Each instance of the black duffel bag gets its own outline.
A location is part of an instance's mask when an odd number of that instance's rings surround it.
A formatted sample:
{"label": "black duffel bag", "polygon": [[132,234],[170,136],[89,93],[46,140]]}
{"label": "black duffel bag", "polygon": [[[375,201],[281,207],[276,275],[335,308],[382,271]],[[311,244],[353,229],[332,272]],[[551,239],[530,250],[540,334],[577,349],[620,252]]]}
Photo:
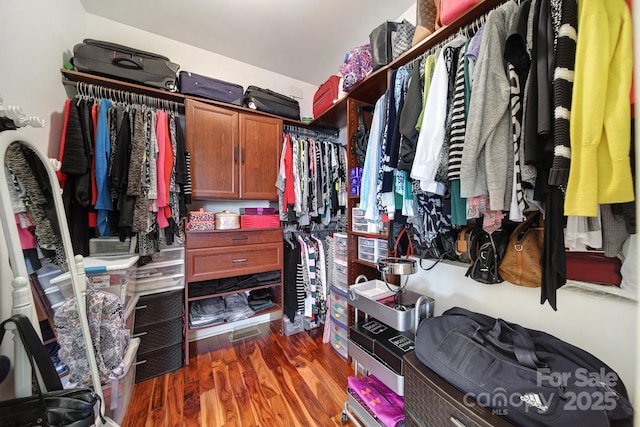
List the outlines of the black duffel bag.
{"label": "black duffel bag", "polygon": [[25,427],[29,426],[52,427],[87,427],[95,424],[95,414],[100,408],[95,405],[100,402],[99,396],[92,390],[88,388],[63,390],[60,380],[44,346],[39,339],[29,319],[23,315],[15,315],[0,324],[0,345],[4,336],[6,323],[12,323],[21,340],[32,369],[32,378],[36,378],[36,367],[47,391],[41,390],[39,381],[33,381],[36,386],[36,395],[0,401],[0,427]]}
{"label": "black duffel bag", "polygon": [[544,332],[528,329],[515,324],[454,306],[441,315],[423,320],[416,331],[415,352],[419,360],[449,383],[465,393],[464,404],[485,406],[515,424],[522,427],[559,426],[599,427],[604,426],[633,426],[633,412],[626,389],[620,377],[602,361],[585,351]]}

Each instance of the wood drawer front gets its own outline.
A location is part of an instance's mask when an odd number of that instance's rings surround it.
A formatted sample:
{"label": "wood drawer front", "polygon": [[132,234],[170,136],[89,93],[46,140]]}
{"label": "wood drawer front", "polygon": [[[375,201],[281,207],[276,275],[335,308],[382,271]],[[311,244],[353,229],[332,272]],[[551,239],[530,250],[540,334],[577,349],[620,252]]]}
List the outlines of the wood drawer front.
{"label": "wood drawer front", "polygon": [[283,261],[283,252],[282,243],[274,244],[253,245],[237,247],[210,248],[187,250],[187,281],[191,282],[215,279],[281,269]]}
{"label": "wood drawer front", "polygon": [[250,230],[215,231],[209,232],[188,232],[186,240],[186,249],[192,249],[254,245],[258,244],[275,243],[282,244],[283,238],[282,230],[279,228],[274,229]]}

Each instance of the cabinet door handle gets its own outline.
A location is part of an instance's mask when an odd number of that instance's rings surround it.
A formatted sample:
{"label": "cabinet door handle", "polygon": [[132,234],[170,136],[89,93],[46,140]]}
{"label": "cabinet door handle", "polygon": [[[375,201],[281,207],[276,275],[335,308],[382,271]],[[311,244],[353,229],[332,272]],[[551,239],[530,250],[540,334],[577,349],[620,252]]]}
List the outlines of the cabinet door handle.
{"label": "cabinet door handle", "polygon": [[145,331],[137,334],[132,335],[132,338],[135,338],[143,336],[149,333]]}
{"label": "cabinet door handle", "polygon": [[147,360],[143,360],[139,361],[133,364],[136,366],[146,363],[147,363]]}
{"label": "cabinet door handle", "polygon": [[248,240],[248,236],[244,236],[242,237],[233,237],[232,240],[237,241],[244,240]]}
{"label": "cabinet door handle", "polygon": [[141,305],[143,306],[137,306],[136,305],[135,310],[137,310],[145,309],[149,306],[145,305]]}
{"label": "cabinet door handle", "polygon": [[456,418],[452,416],[450,418],[451,423],[456,427],[466,427],[465,424],[464,424]]}
{"label": "cabinet door handle", "polygon": [[249,260],[246,258],[242,258],[240,259],[235,259],[231,262],[236,263],[246,262]]}
{"label": "cabinet door handle", "polygon": [[234,151],[233,156],[234,163],[238,163],[238,147],[234,147]]}
{"label": "cabinet door handle", "polygon": [[245,163],[245,158],[246,150],[247,149],[243,148],[241,150],[241,162],[244,163]]}

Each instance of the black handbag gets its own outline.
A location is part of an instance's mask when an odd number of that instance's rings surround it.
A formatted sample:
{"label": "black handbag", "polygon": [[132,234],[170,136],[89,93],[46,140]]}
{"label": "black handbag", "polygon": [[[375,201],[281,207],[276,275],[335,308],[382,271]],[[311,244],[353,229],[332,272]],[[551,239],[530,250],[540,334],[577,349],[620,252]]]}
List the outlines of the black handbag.
{"label": "black handbag", "polygon": [[[44,346],[39,339],[29,319],[23,315],[15,315],[0,324],[0,345],[4,337],[6,323],[14,324],[23,345],[31,366],[36,391],[35,395],[7,400],[0,402],[0,427],[52,426],[50,427],[64,426],[79,427],[90,426],[95,423],[94,407],[100,400],[99,396],[88,388],[63,390],[60,380]],[[47,391],[43,392],[39,382],[36,378],[36,365]]]}

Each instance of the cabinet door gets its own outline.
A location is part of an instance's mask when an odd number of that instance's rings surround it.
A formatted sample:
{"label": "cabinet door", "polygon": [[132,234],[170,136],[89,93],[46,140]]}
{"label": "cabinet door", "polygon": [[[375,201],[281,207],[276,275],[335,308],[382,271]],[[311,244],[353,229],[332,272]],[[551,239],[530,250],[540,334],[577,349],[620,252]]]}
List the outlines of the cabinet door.
{"label": "cabinet door", "polygon": [[240,168],[241,172],[240,198],[245,199],[268,200],[278,200],[277,191],[275,185],[278,173],[281,148],[283,139],[282,120],[263,116],[247,114],[240,114],[241,156]]}
{"label": "cabinet door", "polygon": [[214,198],[229,199],[236,199],[240,197],[239,174],[239,155],[238,112],[191,100],[186,100],[185,105],[186,129],[186,144],[191,156],[192,198],[197,199],[210,199]]}

